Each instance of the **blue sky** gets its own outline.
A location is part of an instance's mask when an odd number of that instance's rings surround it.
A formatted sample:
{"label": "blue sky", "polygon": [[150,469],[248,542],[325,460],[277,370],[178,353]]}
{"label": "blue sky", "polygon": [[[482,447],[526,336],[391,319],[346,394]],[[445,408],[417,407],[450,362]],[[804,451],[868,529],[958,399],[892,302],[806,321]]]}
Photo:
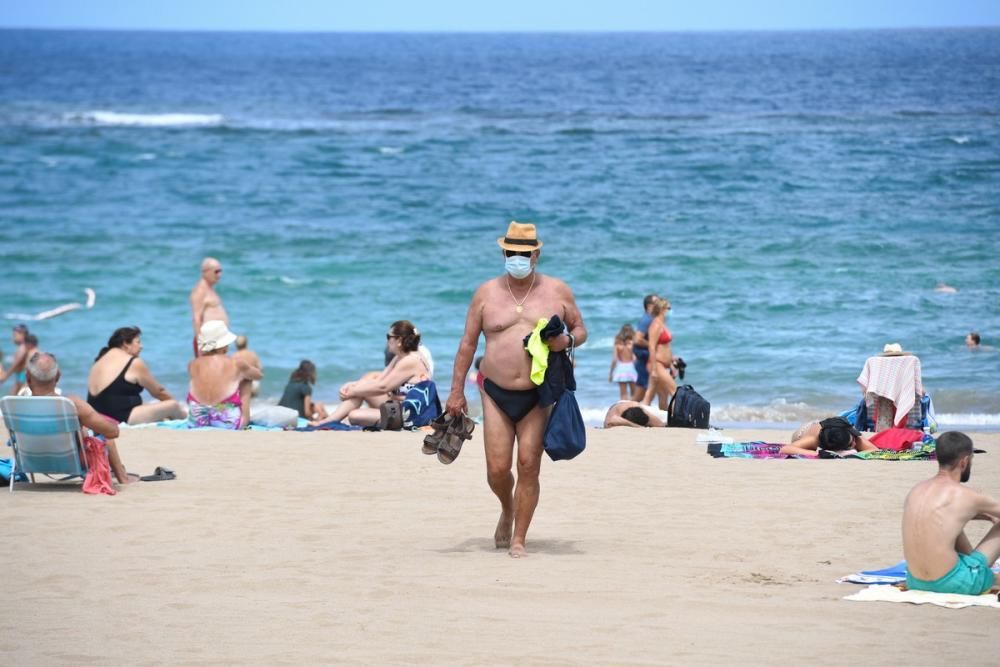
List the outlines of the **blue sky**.
{"label": "blue sky", "polygon": [[904,27],[1000,26],[1000,0],[617,0],[613,2],[589,2],[582,0],[367,0],[348,2],[327,0],[0,0],[0,27],[150,29],[315,31],[548,31],[571,30],[602,31],[627,30],[660,31],[687,30],[757,30]]}

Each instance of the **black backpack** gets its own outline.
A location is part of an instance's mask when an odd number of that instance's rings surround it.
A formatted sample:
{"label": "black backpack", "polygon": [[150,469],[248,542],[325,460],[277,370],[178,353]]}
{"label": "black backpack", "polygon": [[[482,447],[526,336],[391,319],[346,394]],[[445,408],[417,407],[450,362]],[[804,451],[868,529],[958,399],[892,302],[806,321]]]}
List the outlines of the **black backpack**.
{"label": "black backpack", "polygon": [[668,426],[673,427],[702,428],[709,428],[710,408],[710,403],[697,393],[691,385],[678,386],[670,402],[668,412]]}

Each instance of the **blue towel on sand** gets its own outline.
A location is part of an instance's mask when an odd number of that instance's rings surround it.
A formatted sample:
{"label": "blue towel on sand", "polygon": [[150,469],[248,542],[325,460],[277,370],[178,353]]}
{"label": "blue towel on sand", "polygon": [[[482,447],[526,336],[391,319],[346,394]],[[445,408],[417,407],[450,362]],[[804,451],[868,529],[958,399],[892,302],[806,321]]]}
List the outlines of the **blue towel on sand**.
{"label": "blue towel on sand", "polygon": [[[13,465],[12,459],[4,458],[0,460],[0,480],[4,485],[9,484],[9,482]],[[27,481],[27,476],[21,472],[17,472],[15,481],[20,482]]]}

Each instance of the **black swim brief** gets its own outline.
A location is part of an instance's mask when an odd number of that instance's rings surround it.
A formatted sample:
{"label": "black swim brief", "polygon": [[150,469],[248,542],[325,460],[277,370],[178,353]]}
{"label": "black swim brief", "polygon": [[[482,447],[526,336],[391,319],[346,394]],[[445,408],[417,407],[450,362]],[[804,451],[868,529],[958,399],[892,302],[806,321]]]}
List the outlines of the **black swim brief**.
{"label": "black swim brief", "polygon": [[514,390],[504,389],[486,377],[483,383],[483,389],[496,404],[501,411],[515,424],[522,420],[539,402],[539,393],[537,388],[522,390]]}

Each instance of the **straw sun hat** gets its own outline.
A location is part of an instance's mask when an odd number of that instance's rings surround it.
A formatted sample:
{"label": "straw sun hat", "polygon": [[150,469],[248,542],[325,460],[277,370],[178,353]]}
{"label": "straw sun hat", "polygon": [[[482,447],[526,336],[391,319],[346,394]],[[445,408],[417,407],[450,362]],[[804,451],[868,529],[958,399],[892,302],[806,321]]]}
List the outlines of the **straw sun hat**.
{"label": "straw sun hat", "polygon": [[886,343],[883,349],[882,356],[900,356],[909,354],[909,352],[903,350],[899,343]]}
{"label": "straw sun hat", "polygon": [[543,243],[537,239],[536,229],[534,224],[512,221],[509,225],[506,235],[497,239],[499,245],[503,250],[520,251],[532,251],[541,248]]}
{"label": "straw sun hat", "polygon": [[200,329],[197,341],[198,345],[199,351],[204,353],[211,352],[226,347],[231,344],[236,340],[236,335],[231,332],[223,321],[219,320],[213,320],[204,322]]}

